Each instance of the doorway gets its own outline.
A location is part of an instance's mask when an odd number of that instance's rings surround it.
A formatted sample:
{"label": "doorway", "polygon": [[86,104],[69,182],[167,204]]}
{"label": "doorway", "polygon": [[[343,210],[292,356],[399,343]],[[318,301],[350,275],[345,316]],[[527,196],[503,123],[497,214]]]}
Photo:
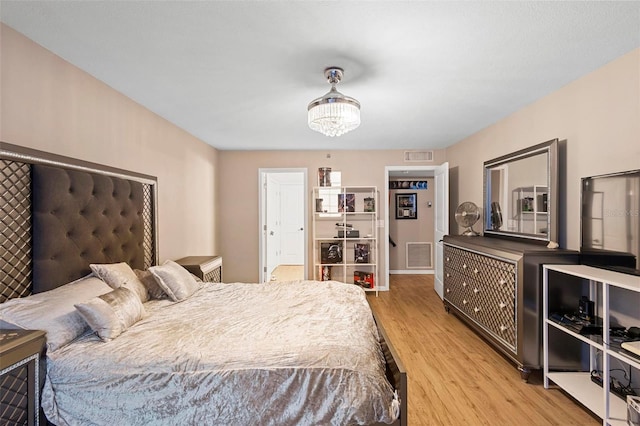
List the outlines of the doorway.
{"label": "doorway", "polygon": [[262,283],[275,280],[284,280],[307,279],[307,231],[306,227],[307,209],[307,169],[297,168],[283,168],[281,169],[260,169],[259,172],[260,246],[259,278]]}
{"label": "doorway", "polygon": [[[395,212],[395,199],[390,199],[389,181],[398,178],[416,179],[418,177],[430,178],[433,183],[433,213],[429,220],[433,220],[433,240],[431,244],[435,267],[431,273],[435,273],[434,288],[441,299],[443,298],[443,249],[442,238],[448,233],[449,199],[448,162],[438,166],[385,166],[385,177],[384,198],[387,203],[385,221],[385,235],[384,239],[387,243],[385,266],[386,283],[389,283],[390,267],[390,252],[392,245],[397,243],[390,238],[390,219],[392,212]],[[420,253],[423,246],[419,244],[414,244],[410,247],[418,247],[413,252]]]}

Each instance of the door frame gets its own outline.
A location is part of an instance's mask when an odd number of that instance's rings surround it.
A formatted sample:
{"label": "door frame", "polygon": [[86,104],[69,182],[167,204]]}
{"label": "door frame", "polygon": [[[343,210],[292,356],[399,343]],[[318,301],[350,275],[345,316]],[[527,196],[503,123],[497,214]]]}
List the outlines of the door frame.
{"label": "door frame", "polygon": [[259,209],[259,282],[267,282],[264,269],[267,265],[266,259],[267,254],[266,221],[266,179],[269,174],[286,173],[303,173],[303,185],[302,187],[304,204],[303,213],[303,223],[305,224],[303,232],[304,236],[303,259],[304,279],[308,279],[308,219],[309,215],[308,202],[308,172],[307,168],[259,168],[258,179]]}
{"label": "door frame", "polygon": [[[389,230],[390,222],[391,202],[389,199],[389,176],[390,172],[412,171],[425,172],[425,177],[434,177],[436,171],[441,170],[446,163],[448,170],[448,162],[439,165],[421,166],[417,165],[411,166],[385,166],[385,178],[383,195],[386,206],[386,213],[384,217],[384,241],[386,245],[385,256],[385,276],[387,289],[390,290],[389,257],[390,248],[389,245]],[[446,207],[446,213],[448,216],[448,193],[445,196],[447,206]],[[437,245],[438,241],[434,241],[433,249],[437,250]],[[433,274],[437,274],[436,268],[438,267],[437,262],[436,263]],[[436,225],[436,221],[434,216],[434,229]],[[434,232],[434,239],[436,239],[436,235]]]}

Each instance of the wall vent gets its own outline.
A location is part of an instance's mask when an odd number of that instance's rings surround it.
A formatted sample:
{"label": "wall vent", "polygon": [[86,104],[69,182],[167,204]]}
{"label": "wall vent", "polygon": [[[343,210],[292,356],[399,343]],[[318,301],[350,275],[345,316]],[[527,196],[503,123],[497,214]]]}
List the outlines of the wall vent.
{"label": "wall vent", "polygon": [[406,269],[433,269],[432,260],[432,242],[406,242]]}
{"label": "wall vent", "polygon": [[404,162],[433,162],[433,151],[404,151]]}

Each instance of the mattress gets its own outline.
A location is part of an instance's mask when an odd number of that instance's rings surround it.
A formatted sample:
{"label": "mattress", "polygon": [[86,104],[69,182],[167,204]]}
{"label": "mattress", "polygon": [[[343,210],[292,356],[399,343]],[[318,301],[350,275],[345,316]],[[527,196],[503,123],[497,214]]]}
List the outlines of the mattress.
{"label": "mattress", "polygon": [[236,283],[230,284],[208,283],[189,298],[180,302],[156,300],[145,303],[147,316],[114,340],[104,343],[95,334],[87,333],[68,345],[47,354],[47,370],[42,397],[42,407],[48,419],[58,425],[147,425],[205,424],[210,425],[336,425],[392,423],[398,415],[398,402],[385,376],[385,367],[377,330],[363,290],[357,286],[336,282],[298,281],[300,282],[258,284]]}

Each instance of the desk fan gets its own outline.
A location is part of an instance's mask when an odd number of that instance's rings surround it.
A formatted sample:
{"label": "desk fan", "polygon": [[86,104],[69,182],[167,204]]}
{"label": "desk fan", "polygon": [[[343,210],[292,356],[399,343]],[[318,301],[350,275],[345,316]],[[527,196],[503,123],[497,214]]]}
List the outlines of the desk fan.
{"label": "desk fan", "polygon": [[456,210],[455,215],[455,219],[458,224],[462,227],[468,228],[461,235],[468,236],[478,236],[479,234],[472,228],[475,223],[479,220],[480,216],[479,208],[472,202],[467,201],[460,204]]}

